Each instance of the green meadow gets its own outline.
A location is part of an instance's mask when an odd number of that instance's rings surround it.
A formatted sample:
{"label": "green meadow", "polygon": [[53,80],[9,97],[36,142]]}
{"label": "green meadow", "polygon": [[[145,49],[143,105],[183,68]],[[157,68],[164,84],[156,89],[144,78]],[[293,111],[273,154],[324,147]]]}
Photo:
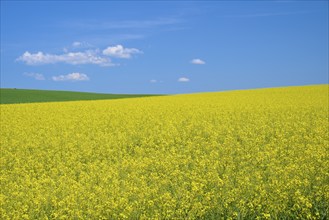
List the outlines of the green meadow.
{"label": "green meadow", "polygon": [[24,103],[47,102],[71,101],[90,100],[97,100],[114,99],[131,98],[151,96],[157,96],[150,94],[107,94],[95,93],[79,92],[63,91],[41,90],[14,89],[0,89],[0,104],[7,104]]}

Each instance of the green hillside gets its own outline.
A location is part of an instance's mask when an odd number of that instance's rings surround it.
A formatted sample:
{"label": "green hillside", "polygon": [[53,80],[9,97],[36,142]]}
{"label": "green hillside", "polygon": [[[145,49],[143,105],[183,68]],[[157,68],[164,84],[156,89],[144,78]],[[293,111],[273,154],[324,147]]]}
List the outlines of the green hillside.
{"label": "green hillside", "polygon": [[93,93],[81,92],[61,91],[39,90],[14,89],[0,89],[0,104],[28,103],[39,102],[47,102],[66,101],[89,100],[115,99],[128,98],[143,97],[150,96],[154,96],[156,95],[144,94],[107,94]]}

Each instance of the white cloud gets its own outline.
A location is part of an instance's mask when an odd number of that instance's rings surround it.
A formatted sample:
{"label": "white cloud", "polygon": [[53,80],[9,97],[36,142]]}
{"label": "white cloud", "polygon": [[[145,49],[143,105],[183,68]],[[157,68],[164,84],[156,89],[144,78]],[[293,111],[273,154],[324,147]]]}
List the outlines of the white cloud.
{"label": "white cloud", "polygon": [[81,42],[75,41],[77,42],[73,42],[72,45],[74,47],[79,47],[83,44]]}
{"label": "white cloud", "polygon": [[205,61],[204,61],[200,59],[194,59],[190,61],[192,62],[190,63],[200,65],[205,64]]}
{"label": "white cloud", "polygon": [[83,41],[84,42],[76,41],[72,43],[71,47],[76,48],[95,48],[93,45],[87,42]]}
{"label": "white cloud", "polygon": [[42,52],[38,52],[33,54],[27,51],[21,56],[16,60],[24,62],[28,65],[52,64],[59,63],[65,63],[74,65],[81,64],[93,64],[103,66],[112,66],[114,65],[109,58],[99,56],[98,54],[98,50],[86,50],[88,51],[80,52],[73,52],[65,53],[60,55],[50,54],[46,54]]}
{"label": "white cloud", "polygon": [[178,82],[189,82],[190,80],[191,79],[184,77],[182,77],[178,79]]}
{"label": "white cloud", "polygon": [[36,80],[45,80],[45,76],[44,78],[43,74],[37,73],[24,73],[25,76],[33,78]]}
{"label": "white cloud", "polygon": [[89,79],[89,78],[86,74],[80,73],[72,73],[65,75],[53,76],[52,79],[54,81],[88,81]]}
{"label": "white cloud", "polygon": [[149,81],[151,82],[149,83],[157,83],[157,80],[153,79]]}
{"label": "white cloud", "polygon": [[[115,65],[108,56],[119,58],[131,58],[133,54],[143,53],[141,51],[135,48],[125,48],[121,45],[117,45],[115,46],[106,48],[102,51],[103,55],[99,49],[91,50],[87,50],[83,52],[68,52],[68,48],[64,48],[64,53],[59,55],[55,54],[49,54],[41,52],[33,53],[26,51],[24,54],[17,58],[17,61],[21,61],[28,65],[36,65],[47,64],[64,63],[73,65],[84,64],[91,64],[103,66],[115,66]],[[72,45],[76,47],[82,47],[90,44],[78,42],[74,42]]]}
{"label": "white cloud", "polygon": [[103,54],[105,55],[114,57],[119,58],[131,58],[132,54],[142,53],[143,52],[135,48],[125,48],[121,45],[115,45],[117,46],[109,47],[103,50]]}

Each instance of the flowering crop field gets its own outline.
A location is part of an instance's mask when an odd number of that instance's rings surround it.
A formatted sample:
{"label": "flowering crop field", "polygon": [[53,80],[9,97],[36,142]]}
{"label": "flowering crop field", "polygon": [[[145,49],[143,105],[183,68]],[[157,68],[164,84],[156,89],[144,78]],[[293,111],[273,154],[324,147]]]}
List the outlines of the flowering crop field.
{"label": "flowering crop field", "polygon": [[307,86],[167,96],[113,100],[41,103],[1,105],[1,197],[0,219],[280,219],[329,219],[329,176],[328,85]]}

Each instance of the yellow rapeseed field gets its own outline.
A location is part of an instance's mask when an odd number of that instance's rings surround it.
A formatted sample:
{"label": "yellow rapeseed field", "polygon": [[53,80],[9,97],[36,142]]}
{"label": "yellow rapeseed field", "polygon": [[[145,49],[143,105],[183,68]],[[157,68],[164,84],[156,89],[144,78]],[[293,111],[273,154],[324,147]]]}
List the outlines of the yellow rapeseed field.
{"label": "yellow rapeseed field", "polygon": [[1,105],[1,197],[0,219],[275,219],[329,219],[329,180],[328,85],[309,86],[210,93],[102,101],[87,101]]}

